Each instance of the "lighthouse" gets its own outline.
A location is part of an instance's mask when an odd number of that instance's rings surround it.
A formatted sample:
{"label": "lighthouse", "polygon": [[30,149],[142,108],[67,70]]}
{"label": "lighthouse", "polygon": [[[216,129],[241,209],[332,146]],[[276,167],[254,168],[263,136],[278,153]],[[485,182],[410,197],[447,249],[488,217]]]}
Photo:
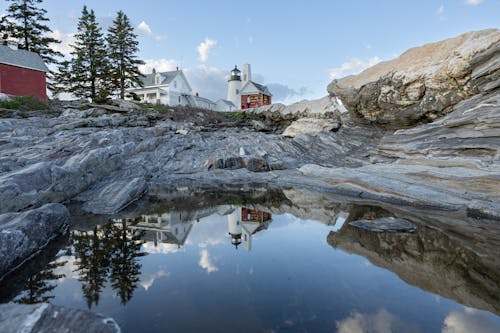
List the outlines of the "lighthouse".
{"label": "lighthouse", "polygon": [[241,83],[241,72],[236,65],[232,71],[231,69],[230,77],[228,81],[228,83],[227,100],[232,102],[235,106],[236,108],[240,108],[241,101],[241,97],[240,93],[242,81]]}

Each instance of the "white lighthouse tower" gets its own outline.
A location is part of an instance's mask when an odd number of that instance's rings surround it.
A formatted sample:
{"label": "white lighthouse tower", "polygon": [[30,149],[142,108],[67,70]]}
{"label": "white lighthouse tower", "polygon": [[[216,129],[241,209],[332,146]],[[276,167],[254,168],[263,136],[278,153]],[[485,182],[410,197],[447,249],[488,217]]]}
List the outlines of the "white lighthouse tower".
{"label": "white lighthouse tower", "polygon": [[228,83],[227,100],[230,101],[235,105],[236,109],[240,109],[241,107],[241,95],[240,93],[242,81],[241,83],[241,71],[235,66],[231,73]]}

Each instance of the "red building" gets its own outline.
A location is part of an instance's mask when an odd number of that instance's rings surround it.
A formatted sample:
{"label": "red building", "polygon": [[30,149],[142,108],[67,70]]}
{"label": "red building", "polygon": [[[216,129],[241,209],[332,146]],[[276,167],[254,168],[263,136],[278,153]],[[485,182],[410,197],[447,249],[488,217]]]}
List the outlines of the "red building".
{"label": "red building", "polygon": [[0,92],[12,96],[26,96],[30,95],[39,98],[42,102],[47,102],[46,85],[46,74],[48,70],[43,60],[38,54],[24,50],[16,50],[4,45],[0,45]]}
{"label": "red building", "polygon": [[272,102],[272,95],[266,86],[256,83],[252,81],[247,81],[243,86],[241,90],[241,108],[244,109],[257,107],[266,105],[270,105]]}

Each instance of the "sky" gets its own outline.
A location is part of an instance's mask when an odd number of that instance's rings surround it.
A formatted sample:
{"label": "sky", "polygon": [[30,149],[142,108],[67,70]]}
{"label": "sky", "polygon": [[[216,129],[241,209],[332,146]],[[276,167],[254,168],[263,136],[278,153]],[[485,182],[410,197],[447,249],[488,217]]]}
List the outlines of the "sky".
{"label": "sky", "polygon": [[[273,101],[288,104],[299,100],[318,98],[327,95],[326,87],[331,80],[356,73],[378,62],[393,59],[409,48],[459,35],[468,31],[500,27],[500,0],[342,0],[264,0],[242,1],[149,0],[135,1],[113,0],[45,0],[41,5],[47,10],[53,35],[64,42],[56,47],[68,54],[83,5],[94,10],[101,26],[107,30],[118,10],[123,10],[129,17],[139,37],[140,56],[147,64],[141,68],[144,72],[173,70],[178,66],[185,72],[195,92],[210,99],[226,98],[227,78],[231,69],[236,65],[240,68],[245,63],[251,64],[254,81],[268,85],[274,96]],[[8,2],[0,0],[0,15],[5,14]]]}

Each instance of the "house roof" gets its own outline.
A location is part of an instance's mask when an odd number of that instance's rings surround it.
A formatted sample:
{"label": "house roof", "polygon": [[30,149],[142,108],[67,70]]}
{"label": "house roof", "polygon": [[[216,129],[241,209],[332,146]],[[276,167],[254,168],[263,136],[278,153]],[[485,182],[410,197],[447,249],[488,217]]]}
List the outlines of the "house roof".
{"label": "house roof", "polygon": [[175,70],[177,71],[160,72],[147,74],[141,78],[144,87],[156,85],[159,85],[155,83],[155,78],[157,74],[160,74],[163,79],[160,83],[160,85],[165,85],[171,83],[176,76],[181,73],[183,72],[179,70]]}
{"label": "house roof", "polygon": [[267,87],[267,86],[262,85],[257,83],[253,81],[247,81],[243,86],[241,89],[241,94],[248,93],[261,93],[265,95],[272,96],[272,95]]}
{"label": "house roof", "polygon": [[13,66],[35,70],[37,71],[48,72],[49,70],[42,59],[39,54],[32,52],[24,50],[15,50],[7,46],[0,45],[0,64],[4,64]]}
{"label": "house roof", "polygon": [[221,103],[226,104],[226,105],[235,107],[234,103],[230,101],[224,99],[220,99],[215,103]]}
{"label": "house roof", "polygon": [[214,102],[206,98],[198,96],[193,96],[195,100],[202,101],[210,104],[214,104]]}

